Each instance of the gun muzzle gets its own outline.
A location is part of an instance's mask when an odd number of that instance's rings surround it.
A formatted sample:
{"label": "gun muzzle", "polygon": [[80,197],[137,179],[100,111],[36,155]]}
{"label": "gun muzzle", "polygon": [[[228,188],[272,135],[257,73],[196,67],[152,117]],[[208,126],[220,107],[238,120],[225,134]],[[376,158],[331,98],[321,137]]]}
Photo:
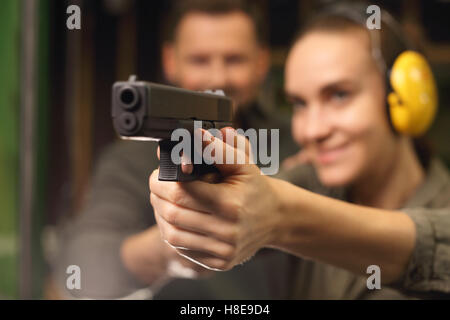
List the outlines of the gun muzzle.
{"label": "gun muzzle", "polygon": [[[193,180],[203,174],[215,171],[215,167],[204,164],[194,164],[193,174],[189,175],[182,174],[181,165],[176,165],[172,160],[172,150],[178,142],[171,140],[173,131],[177,129],[185,129],[189,131],[192,137],[195,127],[195,121],[201,121],[204,129],[214,128],[218,129],[228,126],[232,126],[233,120],[233,110],[232,101],[227,97],[209,92],[202,93],[169,86],[146,82],[136,81],[136,77],[132,76],[128,82],[118,82],[113,85],[112,96],[112,114],[114,127],[116,131],[123,139],[151,141],[159,141],[161,157],[160,180],[171,181],[186,181]],[[192,143],[191,155],[194,153]]]}

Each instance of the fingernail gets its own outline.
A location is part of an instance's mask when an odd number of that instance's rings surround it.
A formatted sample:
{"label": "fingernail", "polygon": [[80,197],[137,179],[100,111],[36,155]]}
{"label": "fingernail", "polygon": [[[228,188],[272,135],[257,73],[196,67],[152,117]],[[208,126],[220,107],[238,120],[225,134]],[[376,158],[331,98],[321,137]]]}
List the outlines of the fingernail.
{"label": "fingernail", "polygon": [[214,136],[207,130],[202,129],[204,136],[204,140],[214,141]]}

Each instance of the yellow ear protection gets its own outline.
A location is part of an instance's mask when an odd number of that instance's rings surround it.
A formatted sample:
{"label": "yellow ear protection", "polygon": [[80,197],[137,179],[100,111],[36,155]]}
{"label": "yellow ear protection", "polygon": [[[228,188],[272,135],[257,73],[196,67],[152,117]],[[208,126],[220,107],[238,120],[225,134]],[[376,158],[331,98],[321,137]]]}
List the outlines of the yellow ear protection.
{"label": "yellow ear protection", "polygon": [[[368,30],[371,38],[373,55],[382,72],[386,73],[388,89],[387,100],[389,116],[392,126],[398,133],[407,135],[413,137],[417,137],[423,135],[428,130],[432,123],[437,111],[438,99],[436,83],[430,67],[423,55],[416,51],[410,50],[406,50],[399,54],[391,66],[387,66],[381,53],[380,35],[378,30]],[[341,16],[354,21],[366,28],[366,21],[370,15],[365,13],[366,7],[357,8],[353,5],[337,5],[324,11],[324,15]],[[396,34],[400,41],[405,44],[405,48],[409,47],[406,40],[402,36],[398,24],[395,20],[388,12],[381,10],[381,21]]]}
{"label": "yellow ear protection", "polygon": [[394,128],[400,133],[415,137],[422,135],[426,132],[433,122],[437,109],[438,102],[436,84],[431,70],[425,58],[420,53],[413,51],[403,51],[396,59],[391,69],[389,79],[392,90],[387,97],[391,121]]}

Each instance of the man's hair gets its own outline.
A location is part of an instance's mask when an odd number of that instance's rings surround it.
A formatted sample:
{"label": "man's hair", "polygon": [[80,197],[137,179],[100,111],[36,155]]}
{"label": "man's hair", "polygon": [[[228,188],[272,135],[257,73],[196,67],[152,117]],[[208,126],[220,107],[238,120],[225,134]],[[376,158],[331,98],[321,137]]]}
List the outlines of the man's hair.
{"label": "man's hair", "polygon": [[255,33],[258,43],[262,46],[268,46],[268,33],[267,20],[264,11],[261,7],[260,0],[174,0],[166,22],[164,37],[164,41],[173,42],[175,39],[179,24],[186,15],[193,12],[199,12],[214,15],[218,15],[227,14],[235,12],[241,12],[247,15],[251,20],[254,26]]}

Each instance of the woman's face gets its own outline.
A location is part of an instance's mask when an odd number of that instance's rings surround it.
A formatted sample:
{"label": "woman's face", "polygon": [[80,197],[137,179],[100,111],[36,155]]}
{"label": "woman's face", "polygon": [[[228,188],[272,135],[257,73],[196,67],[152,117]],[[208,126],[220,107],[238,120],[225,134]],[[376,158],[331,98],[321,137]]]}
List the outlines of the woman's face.
{"label": "woman's face", "polygon": [[371,54],[369,35],[364,30],[354,29],[333,32],[313,31],[299,39],[288,56],[285,77],[285,90],[294,107],[294,113],[292,121],[293,138],[300,144],[317,171],[321,182],[328,186],[342,186],[365,180],[376,174],[378,168],[386,168],[395,153],[395,137],[389,125],[385,108],[385,94],[384,81]]}

